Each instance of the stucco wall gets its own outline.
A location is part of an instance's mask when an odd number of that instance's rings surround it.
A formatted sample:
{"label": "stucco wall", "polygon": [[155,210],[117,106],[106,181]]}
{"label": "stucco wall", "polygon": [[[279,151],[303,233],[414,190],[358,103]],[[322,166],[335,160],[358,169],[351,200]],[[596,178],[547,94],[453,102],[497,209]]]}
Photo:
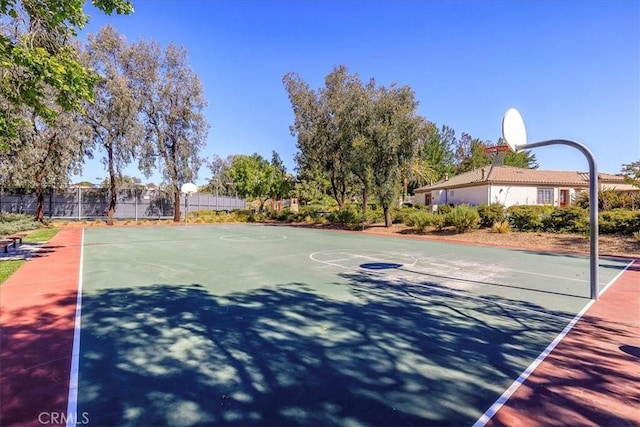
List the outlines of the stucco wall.
{"label": "stucco wall", "polygon": [[[554,187],[550,185],[530,186],[486,185],[482,186],[431,191],[431,205],[454,204],[454,205],[466,203],[472,205],[499,203],[507,207],[514,205],[536,205],[538,197],[538,188],[552,189],[552,204],[559,207],[560,188],[569,190],[569,197],[566,203],[571,203],[575,195],[575,189],[566,187]],[[427,193],[417,193],[415,202],[428,205],[426,201]]]}

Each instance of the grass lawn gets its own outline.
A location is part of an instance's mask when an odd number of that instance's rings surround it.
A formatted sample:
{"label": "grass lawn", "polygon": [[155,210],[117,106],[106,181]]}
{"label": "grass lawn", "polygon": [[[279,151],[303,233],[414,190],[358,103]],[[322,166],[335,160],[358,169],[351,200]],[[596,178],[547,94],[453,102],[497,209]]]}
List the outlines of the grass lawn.
{"label": "grass lawn", "polygon": [[2,283],[22,265],[27,261],[25,260],[6,260],[4,261],[0,261],[0,284]]}
{"label": "grass lawn", "polygon": [[45,242],[51,239],[59,230],[56,226],[51,228],[42,228],[31,232],[22,240],[25,242]]}
{"label": "grass lawn", "polygon": [[[56,227],[51,228],[43,228],[30,232],[23,240],[24,243],[31,242],[45,242],[51,239],[60,230]],[[25,260],[2,260],[0,263],[0,284],[2,283],[17,270],[20,266],[26,262]]]}

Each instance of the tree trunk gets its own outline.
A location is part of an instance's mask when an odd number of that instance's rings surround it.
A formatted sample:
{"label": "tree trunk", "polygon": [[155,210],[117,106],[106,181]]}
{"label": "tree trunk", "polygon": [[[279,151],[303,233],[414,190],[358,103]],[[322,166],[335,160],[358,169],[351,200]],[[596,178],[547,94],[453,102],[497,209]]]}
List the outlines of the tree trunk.
{"label": "tree trunk", "polygon": [[335,181],[332,176],[330,180],[331,187],[332,193],[338,205],[338,209],[342,209],[344,205],[344,197],[339,191],[337,187],[337,183]]}
{"label": "tree trunk", "polygon": [[42,181],[37,181],[35,190],[37,202],[36,205],[36,213],[35,217],[36,221],[43,222],[44,220],[44,190],[42,186]]}
{"label": "tree trunk", "polygon": [[112,178],[110,185],[110,197],[107,216],[107,225],[114,226],[114,217],[116,208],[117,198],[117,192],[115,182]]}
{"label": "tree trunk", "polygon": [[366,187],[365,187],[362,195],[363,199],[363,209],[365,212],[368,208],[368,192]]}
{"label": "tree trunk", "polygon": [[404,204],[405,199],[408,194],[408,187],[409,181],[407,177],[404,177],[403,180],[403,190],[401,206]]}
{"label": "tree trunk", "polygon": [[115,172],[113,156],[113,146],[109,145],[107,148],[108,162],[109,180],[110,197],[109,204],[107,212],[107,225],[112,226],[114,225],[114,217],[116,206],[117,199],[115,176]]}
{"label": "tree trunk", "polygon": [[384,204],[383,207],[384,216],[385,220],[385,227],[389,228],[390,227],[392,226],[392,222],[391,217],[390,210],[388,205]]}
{"label": "tree trunk", "polygon": [[173,221],[176,222],[180,222],[181,218],[180,197],[180,192],[176,190],[174,190],[174,216]]}

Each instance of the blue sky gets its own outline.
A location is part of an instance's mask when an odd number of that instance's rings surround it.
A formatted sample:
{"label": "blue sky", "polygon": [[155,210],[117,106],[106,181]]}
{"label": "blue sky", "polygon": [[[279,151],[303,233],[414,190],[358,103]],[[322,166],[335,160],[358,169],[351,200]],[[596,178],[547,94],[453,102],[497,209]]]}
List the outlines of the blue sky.
{"label": "blue sky", "polygon": [[[269,159],[273,150],[278,152],[291,172],[294,166],[295,140],[288,131],[294,117],[281,77],[293,70],[315,90],[323,86],[325,76],[341,63],[364,80],[374,78],[379,85],[399,84],[411,86],[419,102],[419,113],[436,124],[452,126],[458,137],[464,132],[484,140],[496,141],[500,137],[502,116],[509,107],[517,108],[525,120],[529,142],[561,138],[579,141],[594,153],[600,172],[619,173],[623,163],[640,160],[640,1],[329,1],[294,1],[134,0],[135,14],[125,17],[104,15],[93,9],[87,9],[92,18],[80,38],[110,23],[131,42],[153,38],[163,45],[173,42],[187,49],[190,63],[203,82],[208,106],[204,112],[211,127],[203,156],[258,153]],[[534,151],[541,169],[589,170],[583,154],[567,146],[540,147]],[[96,160],[86,164],[83,178],[90,181],[106,176],[103,166]],[[203,183],[211,174],[203,167],[196,183]],[[132,167],[127,174],[142,176]],[[157,176],[143,182],[160,180]]]}

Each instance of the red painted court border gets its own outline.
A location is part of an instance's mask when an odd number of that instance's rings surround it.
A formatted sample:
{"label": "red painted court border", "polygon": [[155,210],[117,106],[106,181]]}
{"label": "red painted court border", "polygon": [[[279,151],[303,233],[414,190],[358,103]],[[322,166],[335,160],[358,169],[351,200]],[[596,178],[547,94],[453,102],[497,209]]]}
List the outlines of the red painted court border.
{"label": "red painted court border", "polygon": [[549,355],[517,390],[486,425],[492,427],[569,425],[574,426],[640,426],[640,420],[640,326],[640,260],[635,260],[600,298],[590,307],[582,318]]}
{"label": "red painted court border", "polygon": [[59,231],[40,251],[37,256],[28,261],[0,286],[0,426],[33,426],[66,424],[69,373],[70,369],[81,249],[82,228],[66,228]]}
{"label": "red painted court border", "polygon": [[[640,376],[637,369],[638,357],[635,351],[640,349],[640,260],[636,260],[598,301],[592,305],[576,325],[486,424],[492,426],[581,425],[640,425],[640,393],[637,386],[640,382]],[[72,360],[79,272],[81,268],[82,228],[67,228],[61,230],[48,244],[41,256],[28,262],[0,287],[0,381],[0,426],[19,426],[64,425],[67,418],[77,416],[66,412],[73,402],[69,402],[69,379]]]}

